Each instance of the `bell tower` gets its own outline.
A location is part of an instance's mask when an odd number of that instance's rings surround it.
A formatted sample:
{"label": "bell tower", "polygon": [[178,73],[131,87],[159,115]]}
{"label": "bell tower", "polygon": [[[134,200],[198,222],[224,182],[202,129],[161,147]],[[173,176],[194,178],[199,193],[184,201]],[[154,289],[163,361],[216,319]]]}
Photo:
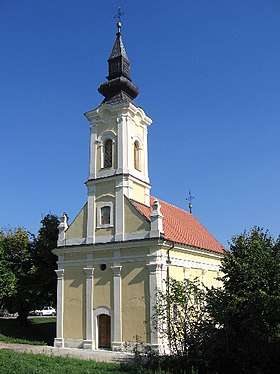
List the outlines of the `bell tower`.
{"label": "bell tower", "polygon": [[103,236],[106,242],[106,235],[113,241],[125,240],[125,229],[124,224],[125,196],[148,206],[150,205],[150,186],[148,172],[148,149],[147,139],[148,127],[152,122],[142,109],[135,104],[134,100],[138,95],[139,89],[132,81],[130,75],[130,64],[121,35],[121,22],[118,20],[116,38],[108,62],[108,72],[107,81],[101,84],[97,90],[104,96],[102,103],[95,109],[84,114],[90,123],[90,161],[89,176],[86,183],[88,190],[87,215],[87,243],[96,243],[96,236]]}

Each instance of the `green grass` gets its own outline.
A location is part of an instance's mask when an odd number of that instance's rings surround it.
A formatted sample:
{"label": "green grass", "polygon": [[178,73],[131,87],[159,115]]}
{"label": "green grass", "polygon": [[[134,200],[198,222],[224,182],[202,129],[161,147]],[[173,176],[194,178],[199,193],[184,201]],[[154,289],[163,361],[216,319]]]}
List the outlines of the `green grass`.
{"label": "green grass", "polygon": [[5,341],[11,343],[17,343],[37,345],[53,345],[55,335],[56,323],[56,317],[38,317],[36,318],[28,318],[28,326],[21,326],[16,319],[6,319],[0,318],[0,340]]}
{"label": "green grass", "polygon": [[119,364],[109,363],[100,363],[90,360],[82,360],[66,357],[62,357],[48,356],[40,354],[22,353],[4,349],[5,350],[0,350],[0,374],[6,374],[10,373],[15,374],[92,374],[90,373],[99,374],[107,373],[116,374],[122,373],[119,368]]}

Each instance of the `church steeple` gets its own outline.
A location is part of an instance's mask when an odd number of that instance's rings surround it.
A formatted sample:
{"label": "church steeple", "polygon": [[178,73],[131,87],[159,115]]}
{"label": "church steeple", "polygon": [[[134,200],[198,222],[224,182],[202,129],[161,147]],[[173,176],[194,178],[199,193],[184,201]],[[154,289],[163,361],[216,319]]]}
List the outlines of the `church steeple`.
{"label": "church steeple", "polygon": [[108,60],[108,77],[107,75],[108,82],[104,82],[99,86],[98,90],[105,98],[102,103],[109,103],[116,104],[122,102],[132,102],[134,98],[138,97],[139,92],[139,88],[132,82],[130,75],[130,62],[128,58],[122,38],[121,33],[121,24],[120,19],[117,23],[117,30],[115,42]]}

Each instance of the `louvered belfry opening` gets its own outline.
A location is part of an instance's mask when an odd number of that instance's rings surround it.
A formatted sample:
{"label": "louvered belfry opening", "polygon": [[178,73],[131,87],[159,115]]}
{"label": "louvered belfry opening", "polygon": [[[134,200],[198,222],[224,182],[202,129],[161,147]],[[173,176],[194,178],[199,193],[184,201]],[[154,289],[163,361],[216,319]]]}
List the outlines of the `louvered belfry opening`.
{"label": "louvered belfry opening", "polygon": [[105,142],[104,149],[104,168],[108,168],[112,167],[112,141],[111,139],[107,139]]}

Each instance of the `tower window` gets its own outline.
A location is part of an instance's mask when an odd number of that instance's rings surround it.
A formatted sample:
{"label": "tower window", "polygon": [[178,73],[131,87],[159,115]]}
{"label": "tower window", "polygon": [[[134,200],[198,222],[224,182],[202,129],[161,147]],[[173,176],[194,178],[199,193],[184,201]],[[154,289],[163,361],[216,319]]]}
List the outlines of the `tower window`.
{"label": "tower window", "polygon": [[111,139],[107,139],[105,142],[104,147],[104,168],[111,168],[112,166],[112,143],[113,143]]}
{"label": "tower window", "polygon": [[[113,227],[114,217],[114,206],[113,202],[109,201],[105,202],[96,202],[96,228],[108,228]],[[103,199],[105,195],[102,195]]]}
{"label": "tower window", "polygon": [[140,170],[140,148],[139,143],[140,142],[136,141],[134,143],[134,168],[138,170]]}
{"label": "tower window", "polygon": [[110,208],[109,206],[105,206],[101,208],[100,220],[100,224],[103,225],[109,225],[110,223],[110,215],[111,213]]}

